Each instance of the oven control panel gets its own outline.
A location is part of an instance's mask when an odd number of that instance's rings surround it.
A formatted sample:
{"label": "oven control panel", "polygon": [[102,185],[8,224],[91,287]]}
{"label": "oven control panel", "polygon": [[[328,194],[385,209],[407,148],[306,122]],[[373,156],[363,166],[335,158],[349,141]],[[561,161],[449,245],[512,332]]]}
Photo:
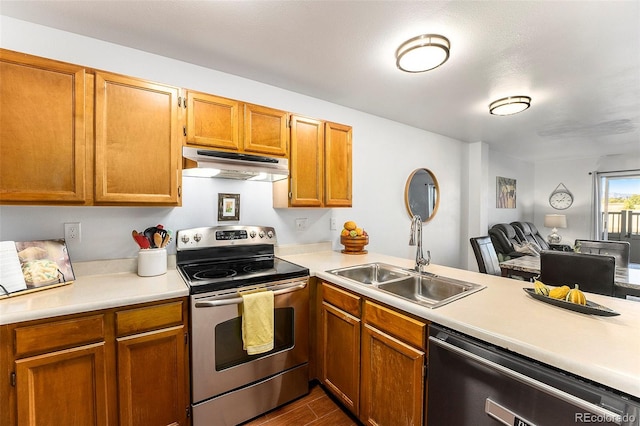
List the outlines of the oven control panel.
{"label": "oven control panel", "polygon": [[276,236],[274,227],[256,226],[227,225],[229,226],[223,226],[187,229],[178,231],[176,239],[176,247],[178,251],[185,250],[205,248],[246,244],[276,244]]}

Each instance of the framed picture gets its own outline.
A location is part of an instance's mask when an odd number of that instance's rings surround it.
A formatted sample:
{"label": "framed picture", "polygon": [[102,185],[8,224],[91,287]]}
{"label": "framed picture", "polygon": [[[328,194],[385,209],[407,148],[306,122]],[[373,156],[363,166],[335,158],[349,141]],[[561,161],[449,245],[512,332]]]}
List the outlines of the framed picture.
{"label": "framed picture", "polygon": [[509,178],[497,176],[496,181],[496,208],[516,208],[516,180]]}
{"label": "framed picture", "polygon": [[224,194],[218,193],[218,221],[238,221],[240,214],[240,194]]}

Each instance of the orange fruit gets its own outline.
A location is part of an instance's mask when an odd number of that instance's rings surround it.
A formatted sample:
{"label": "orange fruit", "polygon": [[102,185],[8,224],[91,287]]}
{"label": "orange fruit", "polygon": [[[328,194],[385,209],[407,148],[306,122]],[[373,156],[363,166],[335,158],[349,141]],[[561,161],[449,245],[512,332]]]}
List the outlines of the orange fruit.
{"label": "orange fruit", "polygon": [[357,227],[356,223],[353,221],[348,221],[344,223],[344,228],[350,231],[353,230],[355,230]]}
{"label": "orange fruit", "polygon": [[341,232],[341,235],[344,236],[349,236],[349,230],[345,229],[344,228]]}

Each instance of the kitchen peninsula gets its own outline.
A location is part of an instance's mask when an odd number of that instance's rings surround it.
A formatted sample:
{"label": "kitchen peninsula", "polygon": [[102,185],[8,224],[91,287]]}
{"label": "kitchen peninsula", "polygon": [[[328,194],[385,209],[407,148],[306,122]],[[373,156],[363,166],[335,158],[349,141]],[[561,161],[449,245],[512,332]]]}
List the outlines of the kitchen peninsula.
{"label": "kitchen peninsula", "polygon": [[[413,267],[413,260],[371,253],[364,255],[344,255],[337,251],[325,250],[323,244],[320,251],[298,254],[293,250],[281,249],[277,255],[284,259],[309,268],[312,276],[411,316],[441,325],[627,394],[640,399],[640,363],[637,356],[640,351],[640,341],[634,337],[640,328],[640,303],[597,295],[587,295],[590,300],[619,312],[620,316],[606,317],[586,315],[542,303],[530,297],[521,289],[528,284],[520,281],[431,264],[426,271],[442,276],[485,285],[482,290],[446,305],[431,309],[385,294],[365,285],[356,285],[325,271],[364,263],[381,262],[407,268]],[[165,276],[151,278],[140,278],[131,273],[109,273],[97,276],[80,276],[74,284],[56,289],[0,300],[0,329],[15,323],[46,318],[80,314],[98,310],[179,298],[187,295],[188,291],[176,271],[170,270]],[[12,355],[5,349],[2,353],[2,371],[14,372]],[[4,378],[1,383],[3,394],[16,392]],[[148,291],[152,296],[140,294]]]}

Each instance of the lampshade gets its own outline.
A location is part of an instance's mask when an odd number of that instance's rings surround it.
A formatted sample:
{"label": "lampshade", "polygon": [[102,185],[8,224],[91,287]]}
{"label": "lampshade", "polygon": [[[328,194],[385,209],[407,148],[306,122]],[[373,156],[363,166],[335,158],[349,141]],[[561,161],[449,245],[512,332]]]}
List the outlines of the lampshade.
{"label": "lampshade", "polygon": [[403,43],[396,51],[396,65],[401,70],[412,73],[417,73],[427,71],[435,68],[443,64],[449,58],[450,42],[446,37],[435,34],[425,34],[410,39]]}
{"label": "lampshade", "polygon": [[548,228],[566,228],[567,226],[566,215],[552,214],[546,214],[544,221],[544,226]]}
{"label": "lampshade", "polygon": [[490,113],[493,115],[498,115],[502,116],[515,114],[523,111],[530,107],[531,102],[531,98],[527,96],[512,96],[510,97],[502,98],[492,102],[489,106]]}

